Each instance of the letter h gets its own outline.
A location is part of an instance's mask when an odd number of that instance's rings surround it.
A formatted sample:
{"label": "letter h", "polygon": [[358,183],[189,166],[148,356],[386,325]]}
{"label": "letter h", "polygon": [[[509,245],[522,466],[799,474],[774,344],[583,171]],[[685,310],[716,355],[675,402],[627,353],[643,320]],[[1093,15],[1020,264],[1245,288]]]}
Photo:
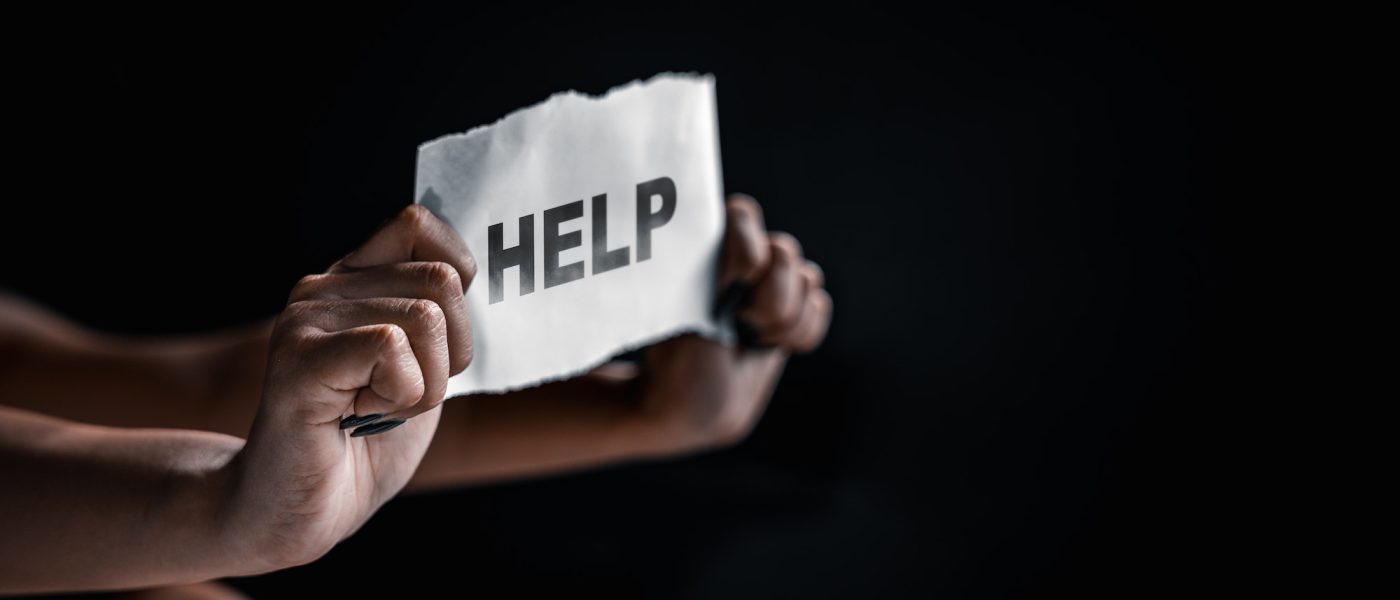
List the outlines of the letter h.
{"label": "letter h", "polygon": [[488,232],[489,305],[504,300],[503,273],[506,268],[519,266],[519,295],[523,296],[534,292],[534,270],[535,256],[534,251],[533,214],[519,217],[519,244],[511,248],[503,248],[503,223],[489,225]]}

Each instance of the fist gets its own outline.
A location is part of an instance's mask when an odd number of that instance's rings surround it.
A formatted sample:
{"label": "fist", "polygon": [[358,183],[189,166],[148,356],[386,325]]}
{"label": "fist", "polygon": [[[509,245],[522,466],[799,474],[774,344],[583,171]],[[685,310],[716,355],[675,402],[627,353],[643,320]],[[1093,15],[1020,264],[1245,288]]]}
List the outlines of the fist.
{"label": "fist", "polygon": [[790,353],[807,353],[820,345],[828,329],[832,313],[832,299],[825,289],[822,269],[803,256],[801,247],[791,234],[767,232],[759,205],[749,196],[734,193],[726,202],[726,230],[718,285],[723,291],[717,303],[717,312],[735,314],[743,344],[729,347],[696,335],[683,335],[650,347],[645,355],[640,404],[644,420],[651,424],[654,452],[662,456],[734,444],[746,437],[761,416]]}
{"label": "fist", "polygon": [[760,206],[749,196],[734,193],[726,203],[726,232],[719,288],[726,290],[720,304],[738,305],[737,318],[741,336],[749,345],[774,347],[796,353],[809,352],[819,346],[827,331],[832,311],[832,299],[825,289],[823,271],[816,263],[805,258],[800,243],[791,234],[766,231]]}
{"label": "fist", "polygon": [[463,294],[477,270],[471,254],[456,233],[422,207],[410,205],[362,246],[321,273],[304,277],[296,285],[272,332],[262,402],[244,451],[237,458],[231,523],[247,533],[254,554],[266,558],[266,570],[310,562],[352,533],[409,480],[427,448],[436,427],[449,376],[465,369],[472,360],[472,335]]}

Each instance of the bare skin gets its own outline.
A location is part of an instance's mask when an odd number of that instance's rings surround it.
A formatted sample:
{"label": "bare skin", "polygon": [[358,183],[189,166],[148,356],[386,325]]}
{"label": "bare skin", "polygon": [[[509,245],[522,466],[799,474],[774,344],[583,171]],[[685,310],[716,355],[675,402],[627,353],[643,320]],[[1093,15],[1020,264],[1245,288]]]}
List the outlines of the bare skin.
{"label": "bare skin", "polygon": [[[447,377],[468,367],[472,356],[470,319],[461,296],[475,274],[475,261],[459,237],[425,210],[411,206],[356,251],[295,287],[282,314],[273,321],[236,331],[169,339],[125,339],[88,331],[21,300],[0,297],[0,404],[0,473],[25,484],[0,486],[0,509],[8,535],[0,537],[0,593],[139,588],[266,572],[315,560],[362,525],[380,505],[404,488],[431,489],[542,475],[630,460],[659,458],[724,446],[741,440],[757,421],[790,353],[811,351],[824,338],[833,308],[818,266],[804,259],[795,238],[765,231],[759,206],[745,195],[729,197],[720,290],[739,280],[753,287],[737,315],[752,326],[762,347],[732,347],[687,334],[647,348],[641,364],[610,363],[583,377],[499,396],[463,396],[442,405]],[[384,413],[378,424],[406,421],[390,431],[354,438],[339,427],[343,416]]]}

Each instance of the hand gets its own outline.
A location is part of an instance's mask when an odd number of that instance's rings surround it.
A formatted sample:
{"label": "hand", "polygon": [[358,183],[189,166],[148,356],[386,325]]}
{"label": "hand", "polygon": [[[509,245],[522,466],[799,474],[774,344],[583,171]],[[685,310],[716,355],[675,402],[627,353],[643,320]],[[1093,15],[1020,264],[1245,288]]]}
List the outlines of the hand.
{"label": "hand", "polygon": [[362,525],[381,505],[400,491],[416,469],[436,429],[449,375],[463,371],[472,359],[472,335],[463,294],[475,274],[475,261],[457,234],[421,206],[409,206],[362,246],[321,273],[300,280],[273,328],[261,405],[244,450],[232,461],[227,526],[244,534],[245,548],[266,571],[313,561]]}
{"label": "hand", "polygon": [[[726,202],[726,230],[718,289],[737,289],[741,299],[736,313],[745,343],[731,348],[691,333],[650,347],[645,354],[641,395],[644,414],[657,425],[657,448],[678,450],[731,444],[745,437],[761,415],[789,354],[810,352],[824,339],[832,315],[832,299],[825,289],[822,268],[803,257],[800,245],[792,235],[766,232],[760,206],[749,196],[734,194]],[[728,291],[721,298],[736,294]]]}

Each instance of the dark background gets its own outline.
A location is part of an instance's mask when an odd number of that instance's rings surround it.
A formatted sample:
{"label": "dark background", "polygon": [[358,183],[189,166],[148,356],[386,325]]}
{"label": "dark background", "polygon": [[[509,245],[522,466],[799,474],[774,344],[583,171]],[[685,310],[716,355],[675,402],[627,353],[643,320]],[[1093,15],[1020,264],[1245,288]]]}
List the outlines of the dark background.
{"label": "dark background", "polygon": [[603,593],[623,597],[993,597],[1066,593],[1133,597],[1194,591],[1240,571],[1244,534],[1225,429],[1239,382],[1237,303],[1237,221],[1247,215],[1240,166],[1260,48],[1245,10],[1018,5],[934,6],[919,15],[880,12],[770,15],[749,7],[693,5],[643,13],[592,6],[550,10],[516,2],[519,8],[256,10],[51,15],[34,23],[47,43],[9,53],[12,166],[0,252],[1,285],[36,298],[92,326],[135,334],[195,331],[274,315],[298,276],[325,268],[411,199],[416,144],[467,129],[570,88],[592,93],[664,70],[715,73],[726,189],[756,196],[772,228],[793,232],[826,271],[836,315],[824,348],[792,360],[767,414],[750,439],[733,449],[679,461],[618,467],[563,477],[393,500],[359,533],[314,565],[233,583],[255,595],[269,597],[307,583],[320,592],[413,592],[444,584],[467,594]]}

